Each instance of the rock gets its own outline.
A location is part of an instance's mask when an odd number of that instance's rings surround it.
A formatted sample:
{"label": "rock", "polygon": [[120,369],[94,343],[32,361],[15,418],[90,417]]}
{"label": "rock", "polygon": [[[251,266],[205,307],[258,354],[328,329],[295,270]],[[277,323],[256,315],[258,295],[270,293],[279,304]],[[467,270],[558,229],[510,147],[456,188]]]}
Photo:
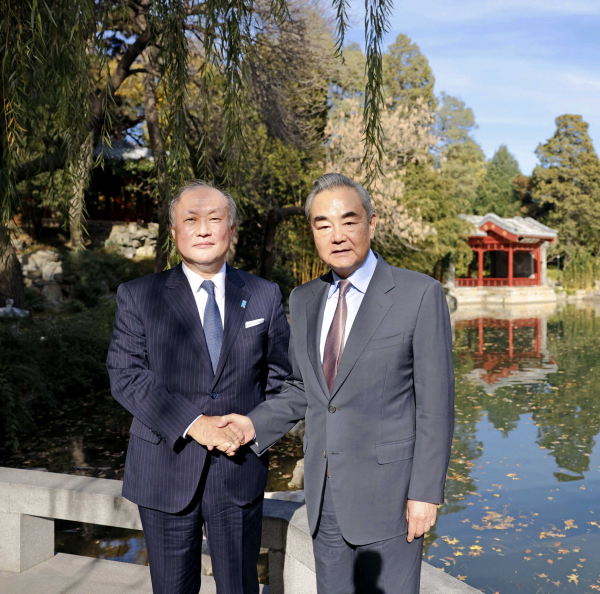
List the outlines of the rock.
{"label": "rock", "polygon": [[201,552],[201,571],[202,575],[212,576],[213,574],[211,557],[210,557],[207,540],[204,538],[202,543]]}
{"label": "rock", "polygon": [[267,492],[264,493],[264,498],[269,499],[288,501],[305,504],[305,493],[301,489],[296,491]]}
{"label": "rock", "polygon": [[42,277],[44,281],[50,281],[59,280],[56,276],[62,278],[62,266],[60,262],[52,262],[45,264],[42,268]]}
{"label": "rock", "polygon": [[137,248],[135,254],[137,257],[148,258],[154,257],[156,253],[155,247],[151,245],[145,244],[144,246]]}
{"label": "rock", "polygon": [[135,251],[136,251],[134,247],[120,247],[117,253],[120,255],[124,256],[125,258],[132,259],[135,255]]}
{"label": "rock", "polygon": [[305,424],[304,420],[300,420],[288,433],[288,435],[297,439],[302,440],[304,436],[305,430]]}
{"label": "rock", "polygon": [[21,239],[12,239],[11,243],[12,243],[13,247],[16,252],[23,252],[27,245],[25,240]]}
{"label": "rock", "polygon": [[292,489],[304,489],[304,458],[297,461],[297,463],[293,472],[291,481],[288,483],[288,487]]}

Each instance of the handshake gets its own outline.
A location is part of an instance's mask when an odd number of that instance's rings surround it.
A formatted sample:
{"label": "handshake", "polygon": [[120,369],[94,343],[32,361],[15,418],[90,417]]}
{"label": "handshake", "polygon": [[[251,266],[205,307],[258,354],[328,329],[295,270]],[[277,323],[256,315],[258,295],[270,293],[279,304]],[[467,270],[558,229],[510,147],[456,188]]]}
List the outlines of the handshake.
{"label": "handshake", "polygon": [[254,427],[251,420],[247,417],[236,414],[231,414],[221,417],[212,417],[204,415],[197,420],[188,431],[188,435],[200,444],[207,447],[208,450],[215,448],[229,456],[233,456],[241,446],[250,442],[254,439],[255,435]]}

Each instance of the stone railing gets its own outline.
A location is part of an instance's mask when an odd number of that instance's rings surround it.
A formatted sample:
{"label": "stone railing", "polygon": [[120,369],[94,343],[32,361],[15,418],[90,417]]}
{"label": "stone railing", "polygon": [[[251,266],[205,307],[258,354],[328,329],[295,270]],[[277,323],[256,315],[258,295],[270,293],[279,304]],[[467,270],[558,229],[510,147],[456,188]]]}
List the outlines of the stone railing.
{"label": "stone railing", "polygon": [[[131,529],[142,529],[137,507],[121,496],[122,481],[0,467],[0,572],[23,572],[54,557],[54,520],[59,519]],[[268,549],[269,583],[270,594],[316,594],[316,586],[312,542],[304,504],[265,498],[262,540],[262,546]],[[423,567],[421,594],[469,594],[477,591],[425,563]]]}

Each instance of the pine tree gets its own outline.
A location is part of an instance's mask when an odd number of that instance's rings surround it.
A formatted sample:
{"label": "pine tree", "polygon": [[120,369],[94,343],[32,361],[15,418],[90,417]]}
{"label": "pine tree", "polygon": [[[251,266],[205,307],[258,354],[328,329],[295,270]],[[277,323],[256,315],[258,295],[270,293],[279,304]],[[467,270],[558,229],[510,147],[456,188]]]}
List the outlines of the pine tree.
{"label": "pine tree", "polygon": [[410,107],[414,105],[420,98],[428,107],[435,108],[436,102],[433,92],[435,80],[427,59],[421,52],[419,46],[415,43],[405,34],[400,34],[384,55],[384,81],[386,98],[392,100],[394,104],[401,103]]}
{"label": "pine tree", "polygon": [[564,254],[579,247],[597,256],[600,237],[600,162],[588,133],[588,125],[580,115],[565,114],[555,120],[557,127],[555,134],[546,143],[538,145],[536,154],[541,163],[535,168],[532,177],[532,197],[546,212],[543,222],[559,230],[558,249]]}
{"label": "pine tree", "polygon": [[517,176],[521,175],[518,162],[505,145],[501,145],[489,163],[483,180],[477,189],[474,207],[474,213],[482,215],[492,212],[502,217],[512,217],[518,213],[520,205],[513,181]]}

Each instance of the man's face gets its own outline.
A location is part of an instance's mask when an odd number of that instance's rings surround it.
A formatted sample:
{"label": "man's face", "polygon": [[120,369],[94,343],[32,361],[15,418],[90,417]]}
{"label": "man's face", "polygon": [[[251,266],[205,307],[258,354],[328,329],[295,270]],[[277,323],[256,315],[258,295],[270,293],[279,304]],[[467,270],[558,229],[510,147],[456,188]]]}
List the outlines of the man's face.
{"label": "man's face", "polygon": [[210,188],[197,188],[186,192],[181,196],[176,204],[174,214],[174,223],[171,227],[172,235],[179,253],[186,264],[203,267],[222,266],[232,238],[235,231],[235,225],[230,225],[229,218],[230,214],[227,199],[217,190]]}
{"label": "man's face", "polygon": [[311,207],[311,226],[318,253],[323,262],[330,266],[341,278],[346,278],[362,265],[369,253],[371,240],[373,239],[376,225],[376,218],[374,214],[369,221],[366,212],[359,194],[352,188],[341,187],[321,192],[314,197]]}

